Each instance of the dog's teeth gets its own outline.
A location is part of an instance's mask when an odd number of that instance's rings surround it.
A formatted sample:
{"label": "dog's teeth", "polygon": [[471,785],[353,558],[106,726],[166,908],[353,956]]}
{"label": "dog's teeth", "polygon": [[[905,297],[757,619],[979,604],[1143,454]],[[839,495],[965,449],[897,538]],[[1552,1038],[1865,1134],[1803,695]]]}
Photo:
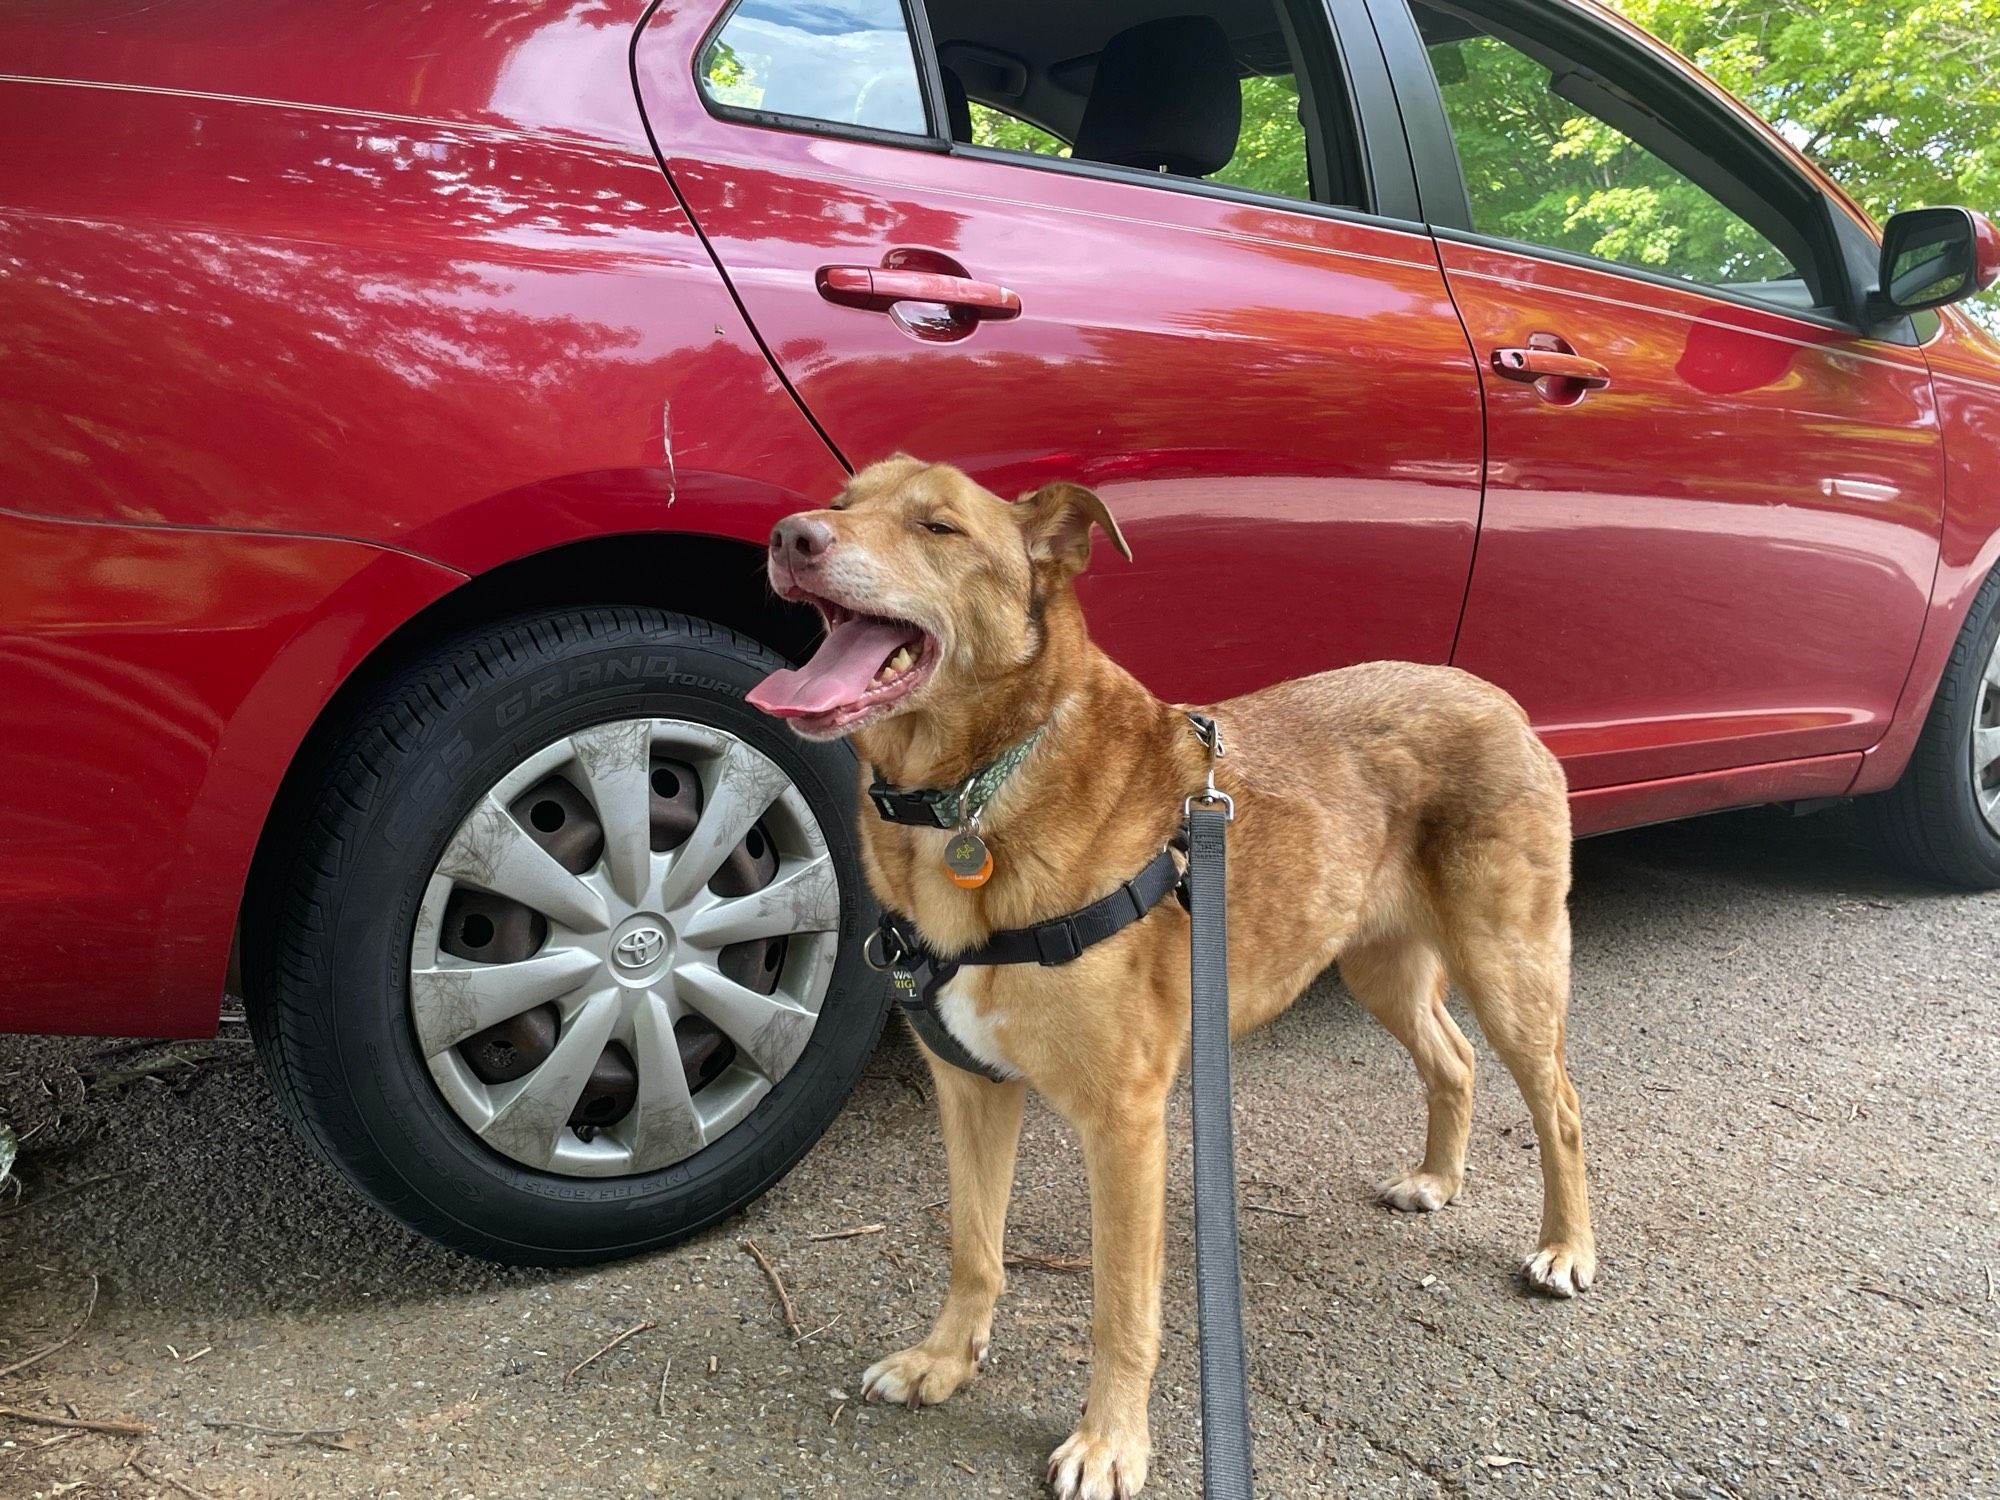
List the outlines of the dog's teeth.
{"label": "dog's teeth", "polygon": [[900,648],[889,660],[888,666],[898,672],[906,670],[913,664],[914,658],[909,648],[905,646]]}

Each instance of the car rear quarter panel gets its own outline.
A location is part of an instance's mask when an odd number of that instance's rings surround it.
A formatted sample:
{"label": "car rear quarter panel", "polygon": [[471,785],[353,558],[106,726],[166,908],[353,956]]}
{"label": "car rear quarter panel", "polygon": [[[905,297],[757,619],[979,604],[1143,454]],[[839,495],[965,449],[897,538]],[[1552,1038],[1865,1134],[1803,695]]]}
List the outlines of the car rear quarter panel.
{"label": "car rear quarter panel", "polygon": [[203,529],[79,524],[0,514],[0,887],[0,1029],[151,1035],[197,1034],[213,1029],[249,859],[281,777],[320,706],[358,661],[414,608],[457,585],[461,575],[407,555],[348,541]]}
{"label": "car rear quarter panel", "polygon": [[626,50],[640,4],[453,9],[348,3],[276,8],[213,1],[204,5],[45,5],[0,19],[0,431],[0,1024],[10,1029],[172,1034],[213,1028],[242,883],[278,784],[335,689],[383,640],[470,575],[584,537],[685,531],[760,540],[776,515],[837,488],[843,471],[771,370],[650,152],[632,94]]}

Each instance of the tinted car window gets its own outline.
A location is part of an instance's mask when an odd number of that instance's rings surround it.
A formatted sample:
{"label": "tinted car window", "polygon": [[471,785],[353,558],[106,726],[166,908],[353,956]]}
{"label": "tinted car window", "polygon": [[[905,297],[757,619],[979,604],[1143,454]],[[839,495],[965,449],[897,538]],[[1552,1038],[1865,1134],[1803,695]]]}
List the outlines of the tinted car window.
{"label": "tinted car window", "polygon": [[1766,295],[1789,304],[1798,301],[1805,285],[1801,270],[1768,236],[1630,134],[1584,108],[1600,85],[1589,74],[1565,67],[1560,72],[1462,15],[1417,3],[1411,6],[1425,39],[1458,153],[1476,232],[1594,257],[1703,284]]}
{"label": "tinted car window", "polygon": [[996,6],[985,0],[929,0],[926,13],[940,52],[947,101],[966,100],[970,117],[953,135],[978,146],[1136,169],[1172,178],[1196,178],[1290,198],[1363,206],[1356,140],[1349,129],[1322,128],[1310,104],[1312,79],[1336,101],[1335,121],[1345,103],[1337,76],[1317,79],[1301,53],[1312,47],[1330,57],[1333,44],[1318,6],[1279,0],[1244,0],[1197,16],[1183,0],[1045,0]]}
{"label": "tinted car window", "polygon": [[924,134],[928,129],[910,32],[899,0],[740,0],[701,54],[698,73],[704,93],[713,104],[765,113],[912,134]]}

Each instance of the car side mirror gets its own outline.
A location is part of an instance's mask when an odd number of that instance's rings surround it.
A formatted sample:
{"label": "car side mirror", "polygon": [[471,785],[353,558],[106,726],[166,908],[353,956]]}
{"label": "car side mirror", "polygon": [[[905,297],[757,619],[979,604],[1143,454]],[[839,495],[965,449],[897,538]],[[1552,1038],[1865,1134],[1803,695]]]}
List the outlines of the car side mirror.
{"label": "car side mirror", "polygon": [[2000,281],[2000,234],[1984,215],[1956,206],[1910,210],[1894,215],[1886,225],[1881,251],[1879,289],[1871,300],[1885,318],[1942,306],[1968,298]]}

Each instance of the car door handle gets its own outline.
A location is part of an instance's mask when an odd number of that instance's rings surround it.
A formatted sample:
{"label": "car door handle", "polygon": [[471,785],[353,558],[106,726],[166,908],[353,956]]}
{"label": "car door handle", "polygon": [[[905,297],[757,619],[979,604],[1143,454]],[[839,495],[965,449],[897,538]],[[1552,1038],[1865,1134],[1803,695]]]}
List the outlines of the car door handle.
{"label": "car door handle", "polygon": [[1606,367],[1594,360],[1569,352],[1537,347],[1503,347],[1494,350],[1491,357],[1492,368],[1503,378],[1528,383],[1534,383],[1550,377],[1571,383],[1578,391],[1603,389],[1609,386],[1611,377]]}
{"label": "car door handle", "polygon": [[1015,292],[1003,286],[964,277],[907,269],[857,266],[830,266],[819,269],[816,280],[821,295],[829,301],[884,310],[899,302],[932,303],[965,310],[980,318],[1005,319],[1020,315],[1022,302]]}

